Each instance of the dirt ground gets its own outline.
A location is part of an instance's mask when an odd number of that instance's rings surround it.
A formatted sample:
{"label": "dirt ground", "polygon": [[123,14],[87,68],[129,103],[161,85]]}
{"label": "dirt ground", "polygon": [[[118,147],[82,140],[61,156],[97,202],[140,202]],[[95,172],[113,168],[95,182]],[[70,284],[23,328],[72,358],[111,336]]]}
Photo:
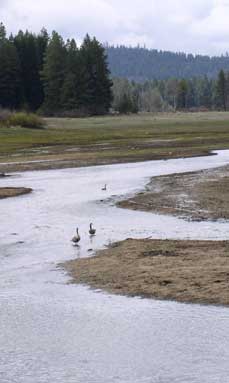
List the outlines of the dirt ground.
{"label": "dirt ground", "polygon": [[17,187],[0,187],[0,199],[11,197],[14,197],[30,193],[32,190],[31,188]]}
{"label": "dirt ground", "polygon": [[81,148],[73,148],[76,153],[68,154],[62,147],[62,151],[46,155],[41,156],[37,155],[32,158],[28,156],[20,157],[17,161],[10,156],[6,161],[4,158],[4,163],[0,161],[0,170],[6,172],[18,172],[38,170],[60,169],[65,168],[71,168],[102,165],[121,163],[126,163],[148,161],[166,159],[185,158],[210,155],[210,151],[203,149],[189,149],[185,148],[172,150],[174,151],[169,151],[166,149],[160,149],[159,152],[152,151],[149,147],[145,147],[138,149],[115,148],[115,152],[113,152],[108,148],[101,146],[99,149],[95,147],[87,150],[86,151]]}
{"label": "dirt ground", "polygon": [[201,221],[206,220],[229,219],[229,166],[221,167],[220,168],[188,173],[167,175],[153,178],[144,191],[139,193],[134,197],[124,201],[118,202],[120,207],[138,210],[149,211],[179,216],[188,219]]}
{"label": "dirt ground", "polygon": [[96,256],[67,262],[64,266],[70,274],[73,283],[87,284],[94,288],[103,289],[108,292],[123,295],[171,300],[175,300],[180,302],[225,305],[229,305],[229,241],[189,241],[153,240],[148,239],[142,240],[129,239],[115,244],[109,248],[98,252]]}

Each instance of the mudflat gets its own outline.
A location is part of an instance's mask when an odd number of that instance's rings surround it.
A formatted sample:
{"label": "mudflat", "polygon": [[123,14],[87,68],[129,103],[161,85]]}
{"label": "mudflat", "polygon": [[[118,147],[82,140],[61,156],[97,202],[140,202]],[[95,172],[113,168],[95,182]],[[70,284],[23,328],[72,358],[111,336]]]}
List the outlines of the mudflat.
{"label": "mudflat", "polygon": [[0,187],[0,199],[12,197],[14,197],[30,193],[32,190],[31,188],[17,187]]}
{"label": "mudflat", "polygon": [[[108,249],[97,252],[96,257],[67,262],[65,266],[72,278],[72,282],[86,284],[112,293],[161,299],[174,300],[182,302],[212,304],[229,305],[229,241],[151,240],[152,239],[138,240],[129,239],[112,245]],[[119,206],[127,208],[177,215],[187,219],[198,220],[229,219],[229,166],[219,168],[189,173],[168,175],[153,178],[144,191],[130,199],[120,202]]]}
{"label": "mudflat", "polygon": [[175,300],[180,302],[225,305],[229,306],[229,241],[197,241],[153,240],[149,239],[139,240],[128,239],[114,244],[110,247],[97,253],[95,257],[75,260],[67,262],[63,265],[70,274],[73,283],[86,284],[94,288],[98,288],[114,294],[171,300]]}
{"label": "mudflat", "polygon": [[187,173],[162,176],[152,178],[150,182],[143,191],[139,193],[132,198],[117,203],[120,207],[137,210],[157,212],[160,213],[174,215],[187,219],[201,221],[206,220],[229,219],[229,166],[225,166],[219,168]]}

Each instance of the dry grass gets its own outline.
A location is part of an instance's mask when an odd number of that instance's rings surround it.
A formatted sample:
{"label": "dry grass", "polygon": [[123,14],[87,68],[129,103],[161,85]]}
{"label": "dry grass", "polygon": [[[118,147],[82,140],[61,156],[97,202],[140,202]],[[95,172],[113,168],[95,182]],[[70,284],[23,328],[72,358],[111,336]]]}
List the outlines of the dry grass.
{"label": "dry grass", "polygon": [[112,293],[126,295],[171,300],[176,300],[182,302],[229,305],[229,241],[192,241],[134,240],[130,239],[116,244],[112,247],[101,251],[94,257],[67,262],[64,266],[71,275],[73,283],[87,284],[94,288],[100,288]]}

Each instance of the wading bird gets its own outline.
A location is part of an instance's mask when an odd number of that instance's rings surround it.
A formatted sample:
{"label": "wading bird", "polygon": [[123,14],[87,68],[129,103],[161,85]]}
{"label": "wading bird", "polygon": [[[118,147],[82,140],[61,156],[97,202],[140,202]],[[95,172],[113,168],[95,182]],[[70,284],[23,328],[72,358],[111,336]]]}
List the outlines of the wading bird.
{"label": "wading bird", "polygon": [[78,228],[76,228],[76,234],[77,235],[73,236],[72,241],[74,244],[77,244],[80,240],[81,239],[79,233]]}
{"label": "wading bird", "polygon": [[92,227],[92,223],[90,223],[89,234],[91,235],[95,235],[96,231],[97,230]]}

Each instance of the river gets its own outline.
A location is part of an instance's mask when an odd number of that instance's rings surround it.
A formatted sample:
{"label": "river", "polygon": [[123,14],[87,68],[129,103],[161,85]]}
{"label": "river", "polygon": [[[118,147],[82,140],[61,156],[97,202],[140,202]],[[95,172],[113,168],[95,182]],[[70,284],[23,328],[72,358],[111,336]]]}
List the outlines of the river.
{"label": "river", "polygon": [[[111,242],[129,237],[136,238],[150,237],[154,238],[229,239],[229,222],[189,222],[173,217],[121,209],[114,206],[114,201],[142,189],[151,176],[211,168],[229,164],[229,151],[219,151],[216,156],[81,168],[20,173],[0,181],[2,186],[18,186],[33,187],[33,194],[0,200],[0,383],[187,383],[229,383],[229,308],[183,304],[144,299],[115,296],[99,291],[94,291],[85,286],[67,284],[69,279],[65,272],[55,266],[60,262],[74,258],[91,256],[92,251],[103,247]],[[70,240],[77,225],[82,239],[79,247],[73,247]],[[90,221],[97,228],[97,234],[93,239],[87,235]],[[108,191],[100,190],[106,182]]]}

